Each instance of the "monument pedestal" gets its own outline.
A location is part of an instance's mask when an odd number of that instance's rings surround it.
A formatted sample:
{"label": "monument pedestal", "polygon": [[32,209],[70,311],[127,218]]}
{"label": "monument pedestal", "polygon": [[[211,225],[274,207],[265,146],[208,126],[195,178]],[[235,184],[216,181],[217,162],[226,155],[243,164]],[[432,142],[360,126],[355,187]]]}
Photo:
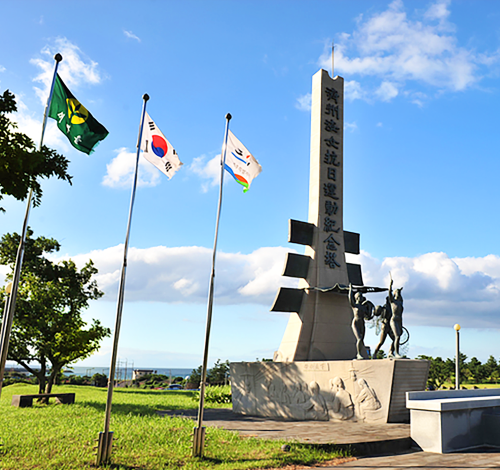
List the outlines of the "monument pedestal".
{"label": "monument pedestal", "polygon": [[406,392],[425,389],[429,367],[429,361],[402,359],[385,359],[379,360],[312,361],[296,362],[243,362],[231,363],[231,379],[233,412],[246,415],[297,420],[347,420],[374,423],[386,423],[409,422],[409,411],[406,407]]}

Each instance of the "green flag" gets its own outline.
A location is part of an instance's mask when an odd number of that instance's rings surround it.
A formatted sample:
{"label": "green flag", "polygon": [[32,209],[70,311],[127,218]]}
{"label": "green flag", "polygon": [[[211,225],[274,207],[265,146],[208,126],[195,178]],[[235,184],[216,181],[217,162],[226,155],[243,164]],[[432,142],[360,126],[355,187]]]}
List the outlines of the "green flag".
{"label": "green flag", "polygon": [[61,131],[65,134],[72,145],[77,149],[87,154],[91,154],[95,146],[108,135],[108,132],[72,94],[61,79],[57,73],[54,87],[52,99],[49,111],[49,116],[57,121],[57,125]]}

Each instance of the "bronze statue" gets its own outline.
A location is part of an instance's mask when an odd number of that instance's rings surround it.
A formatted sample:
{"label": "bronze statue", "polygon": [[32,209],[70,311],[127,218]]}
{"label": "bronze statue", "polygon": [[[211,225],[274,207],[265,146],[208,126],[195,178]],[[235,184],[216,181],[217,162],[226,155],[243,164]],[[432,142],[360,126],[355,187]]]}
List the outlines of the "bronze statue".
{"label": "bronze statue", "polygon": [[388,295],[391,312],[391,316],[390,323],[391,329],[394,336],[394,354],[396,358],[401,358],[399,349],[400,345],[401,337],[403,333],[402,317],[403,311],[403,300],[401,292],[403,288],[396,289],[393,294],[392,292],[393,282],[392,277],[391,280]]}
{"label": "bronze statue", "polygon": [[352,283],[349,286],[349,302],[352,308],[353,314],[352,329],[356,339],[357,359],[364,359],[363,353],[366,353],[366,349],[364,344],[365,328],[365,320],[370,320],[373,316],[373,311],[374,305],[363,296],[361,292],[356,292],[353,296],[352,287]]}
{"label": "bronze statue", "polygon": [[373,353],[372,358],[376,359],[378,352],[384,343],[388,335],[391,339],[391,344],[388,356],[391,357],[393,356],[394,348],[394,342],[395,338],[392,330],[390,321],[392,316],[392,311],[390,303],[389,297],[386,297],[386,301],[385,305],[381,306],[376,306],[374,311],[374,315],[380,317],[381,326],[379,343],[377,345]]}

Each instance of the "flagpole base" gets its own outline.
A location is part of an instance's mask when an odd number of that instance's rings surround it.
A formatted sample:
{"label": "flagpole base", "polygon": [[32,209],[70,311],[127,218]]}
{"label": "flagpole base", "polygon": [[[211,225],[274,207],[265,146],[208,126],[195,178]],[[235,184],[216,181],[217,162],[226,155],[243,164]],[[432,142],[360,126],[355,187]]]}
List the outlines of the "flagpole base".
{"label": "flagpole base", "polygon": [[113,437],[113,432],[109,431],[106,436],[106,432],[99,432],[98,441],[97,453],[96,464],[97,466],[104,465],[110,463]]}
{"label": "flagpole base", "polygon": [[192,452],[193,457],[203,457],[204,446],[205,442],[205,433],[206,427],[194,427],[193,438],[193,454]]}

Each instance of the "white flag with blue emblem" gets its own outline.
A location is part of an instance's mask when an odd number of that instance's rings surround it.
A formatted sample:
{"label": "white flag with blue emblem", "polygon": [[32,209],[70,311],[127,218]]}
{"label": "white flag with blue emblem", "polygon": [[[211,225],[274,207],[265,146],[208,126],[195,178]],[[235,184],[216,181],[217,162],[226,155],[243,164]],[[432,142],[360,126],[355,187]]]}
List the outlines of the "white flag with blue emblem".
{"label": "white flag with blue emblem", "polygon": [[229,129],[228,134],[225,165],[225,169],[230,173],[237,182],[243,186],[245,192],[247,192],[253,179],[261,173],[262,169],[261,165],[258,162],[242,143],[241,143]]}
{"label": "white flag with blue emblem", "polygon": [[158,128],[147,112],[145,113],[145,123],[143,129],[141,145],[141,149],[145,158],[166,175],[171,178],[175,173],[183,164],[180,160],[174,148]]}

